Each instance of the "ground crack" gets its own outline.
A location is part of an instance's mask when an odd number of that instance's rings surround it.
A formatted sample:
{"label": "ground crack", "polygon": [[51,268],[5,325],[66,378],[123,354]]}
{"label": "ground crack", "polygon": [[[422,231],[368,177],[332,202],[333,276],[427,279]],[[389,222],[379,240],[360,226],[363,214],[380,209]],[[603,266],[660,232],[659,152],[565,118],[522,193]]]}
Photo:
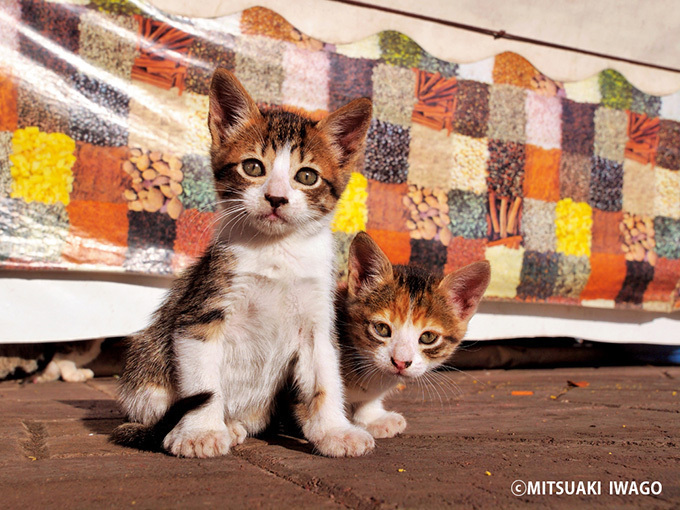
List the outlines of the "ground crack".
{"label": "ground crack", "polygon": [[43,423],[35,421],[22,421],[23,424],[29,435],[29,439],[20,443],[27,457],[32,460],[37,460],[49,458],[49,454],[46,442],[48,436],[46,428]]}
{"label": "ground crack", "polygon": [[336,503],[349,508],[367,510],[389,507],[384,501],[360,496],[356,494],[349,489],[326,483],[321,479],[289,468],[275,458],[252,447],[242,445],[233,449],[232,453],[257,467],[313,493],[330,498]]}

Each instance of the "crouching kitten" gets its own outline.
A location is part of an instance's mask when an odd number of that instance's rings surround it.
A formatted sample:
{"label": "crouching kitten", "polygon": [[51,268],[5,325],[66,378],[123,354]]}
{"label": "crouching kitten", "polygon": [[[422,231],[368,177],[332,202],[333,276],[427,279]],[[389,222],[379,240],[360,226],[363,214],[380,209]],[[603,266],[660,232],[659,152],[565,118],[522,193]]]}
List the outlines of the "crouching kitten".
{"label": "crouching kitten", "polygon": [[347,403],[352,420],[363,427],[376,438],[391,437],[404,431],[406,422],[402,415],[384,409],[382,400],[399,382],[417,378],[439,366],[451,356],[466,333],[468,322],[476,310],[490,279],[490,267],[487,261],[476,262],[442,278],[419,268],[407,266],[393,266],[374,241],[363,232],[356,236],[350,247],[347,285],[341,287],[336,303],[338,314],[337,319]]}
{"label": "crouching kitten", "polygon": [[113,441],[134,446],[161,431],[162,448],[175,455],[187,457],[210,457],[227,454],[231,446],[264,429],[270,419],[275,394],[289,378],[293,380],[302,402],[298,416],[303,433],[322,455],[355,457],[373,449],[374,439],[362,428],[352,425],[345,415],[338,355],[334,345],[334,248],[329,226],[335,206],[360,156],[371,115],[371,101],[359,98],[317,123],[292,113],[260,110],[235,77],[226,70],[217,70],[211,83],[209,125],[212,139],[211,160],[220,207],[217,234],[205,254],[179,277],[148,328],[131,338],[120,384],[120,402],[130,421],[114,431]]}

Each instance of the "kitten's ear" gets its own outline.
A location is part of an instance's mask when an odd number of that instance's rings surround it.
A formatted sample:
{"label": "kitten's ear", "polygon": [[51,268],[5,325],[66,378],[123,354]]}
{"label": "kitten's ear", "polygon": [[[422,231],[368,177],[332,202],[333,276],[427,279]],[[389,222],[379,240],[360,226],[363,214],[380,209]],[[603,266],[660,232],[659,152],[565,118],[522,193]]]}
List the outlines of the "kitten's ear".
{"label": "kitten's ear", "polygon": [[213,145],[224,143],[235,130],[245,124],[250,120],[261,118],[261,114],[256,104],[235,76],[225,69],[216,69],[212,79],[209,96],[209,127]]}
{"label": "kitten's ear", "polygon": [[490,282],[490,265],[488,261],[479,261],[468,265],[451,274],[447,275],[441,282],[439,287],[444,293],[457,318],[466,324],[475,312],[484,293]]}
{"label": "kitten's ear", "polygon": [[359,98],[340,108],[318,123],[317,128],[326,133],[335,147],[339,150],[341,165],[345,164],[362,148],[372,115],[372,104],[369,98]]}
{"label": "kitten's ear", "polygon": [[393,272],[392,266],[389,260],[379,247],[367,233],[363,232],[359,232],[354,239],[350,247],[348,261],[348,287],[349,295],[357,295],[361,290],[374,288],[378,283],[391,280]]}

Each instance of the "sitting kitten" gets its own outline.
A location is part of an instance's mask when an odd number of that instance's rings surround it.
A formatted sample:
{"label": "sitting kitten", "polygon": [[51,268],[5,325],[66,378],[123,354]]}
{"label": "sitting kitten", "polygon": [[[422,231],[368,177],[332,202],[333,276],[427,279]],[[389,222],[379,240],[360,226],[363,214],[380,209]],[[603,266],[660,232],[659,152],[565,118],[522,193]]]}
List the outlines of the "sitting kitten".
{"label": "sitting kitten", "polygon": [[350,247],[347,285],[341,287],[337,298],[338,329],[347,402],[353,421],[365,428],[376,438],[391,437],[404,431],[407,423],[401,414],[384,410],[382,400],[401,381],[418,377],[442,364],[451,356],[466,332],[468,322],[476,310],[490,279],[490,267],[487,261],[475,262],[441,279],[417,267],[393,266],[375,242],[366,234],[362,232],[355,237]]}
{"label": "sitting kitten", "polygon": [[213,77],[210,93],[209,126],[212,138],[211,159],[221,210],[217,233],[206,253],[177,280],[149,328],[131,338],[120,387],[120,402],[131,423],[114,430],[113,441],[130,445],[173,414],[180,420],[161,441],[164,448],[172,454],[187,457],[211,457],[226,454],[233,445],[242,443],[247,435],[258,433],[269,423],[275,393],[291,377],[303,404],[298,416],[304,435],[323,456],[352,456],[364,454],[374,447],[373,438],[362,428],[352,425],[345,415],[338,353],[334,345],[334,250],[330,224],[336,204],[360,156],[372,112],[369,99],[357,99],[317,123],[285,111],[261,111],[232,73],[219,69]]}

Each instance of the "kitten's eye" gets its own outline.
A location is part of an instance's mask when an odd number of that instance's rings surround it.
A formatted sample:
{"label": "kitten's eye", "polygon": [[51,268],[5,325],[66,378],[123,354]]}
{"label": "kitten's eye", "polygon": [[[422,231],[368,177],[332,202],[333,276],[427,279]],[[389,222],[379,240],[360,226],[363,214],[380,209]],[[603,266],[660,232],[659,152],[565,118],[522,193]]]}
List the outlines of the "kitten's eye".
{"label": "kitten's eye", "polygon": [[428,345],[433,343],[437,340],[438,336],[438,335],[432,332],[426,332],[420,335],[419,342],[426,345]]}
{"label": "kitten's eye", "polygon": [[258,177],[264,175],[264,169],[263,165],[259,160],[255,159],[248,159],[242,162],[242,167],[245,173],[250,176],[254,177]]}
{"label": "kitten's eye", "polygon": [[379,336],[384,337],[390,337],[391,335],[391,329],[387,324],[383,323],[375,323],[373,327],[375,331]]}
{"label": "kitten's eye", "polygon": [[315,184],[318,180],[318,173],[314,170],[310,168],[303,168],[297,172],[295,176],[295,180],[306,186],[311,186]]}

